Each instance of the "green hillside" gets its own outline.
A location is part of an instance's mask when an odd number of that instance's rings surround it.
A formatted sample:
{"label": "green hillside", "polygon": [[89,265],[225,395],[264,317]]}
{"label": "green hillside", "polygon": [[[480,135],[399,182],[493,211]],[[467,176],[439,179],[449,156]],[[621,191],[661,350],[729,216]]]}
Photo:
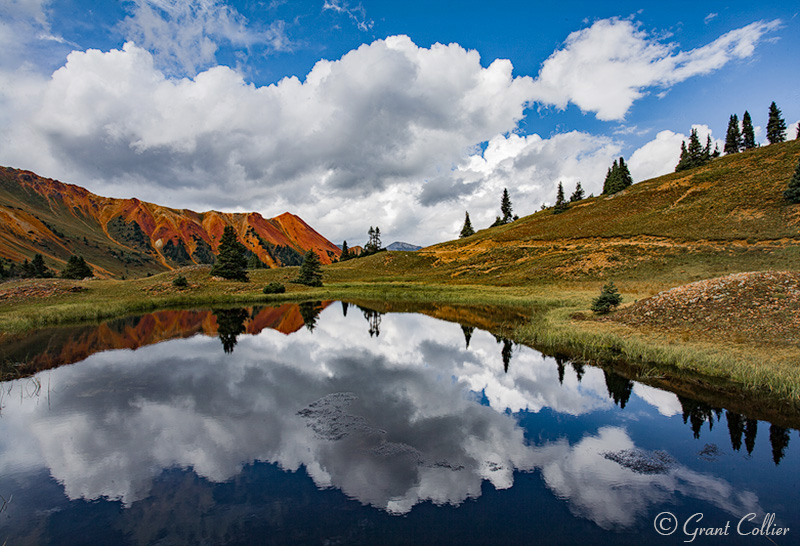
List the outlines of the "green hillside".
{"label": "green hillside", "polygon": [[796,140],[719,158],[707,165],[638,183],[619,193],[587,199],[574,204],[564,213],[554,214],[552,209],[541,211],[504,226],[479,231],[471,237],[434,245],[416,253],[379,255],[334,266],[331,271],[342,278],[364,276],[447,279],[451,282],[509,285],[526,284],[557,280],[599,280],[608,278],[676,284],[733,272],[770,269],[796,269],[800,264],[800,205],[787,204],[782,195],[800,157],[800,142]]}

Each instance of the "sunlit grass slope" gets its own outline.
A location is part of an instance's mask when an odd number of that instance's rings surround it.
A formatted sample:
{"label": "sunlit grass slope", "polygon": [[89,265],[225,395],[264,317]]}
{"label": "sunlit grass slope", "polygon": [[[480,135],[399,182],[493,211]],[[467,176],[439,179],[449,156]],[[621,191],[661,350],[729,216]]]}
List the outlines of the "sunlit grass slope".
{"label": "sunlit grass slope", "polygon": [[800,205],[786,204],[782,195],[800,157],[800,141],[792,141],[719,158],[706,166],[641,182],[615,195],[590,198],[573,204],[563,214],[554,214],[551,209],[526,216],[506,226],[482,230],[468,238],[437,244],[416,253],[382,254],[337,265],[330,272],[335,278],[434,279],[445,282],[514,285],[568,280],[593,281],[608,279],[672,285],[733,272],[772,269],[793,269],[800,265]]}

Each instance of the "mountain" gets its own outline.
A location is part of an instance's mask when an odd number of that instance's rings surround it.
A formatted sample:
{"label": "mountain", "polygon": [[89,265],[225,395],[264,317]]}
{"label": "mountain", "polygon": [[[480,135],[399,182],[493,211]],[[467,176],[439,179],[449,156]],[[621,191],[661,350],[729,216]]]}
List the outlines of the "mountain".
{"label": "mountain", "polygon": [[408,243],[395,241],[385,248],[390,251],[416,251],[421,249],[421,246],[413,245]]}
{"label": "mountain", "polygon": [[540,211],[503,226],[481,230],[469,237],[433,245],[413,253],[392,253],[349,262],[335,268],[364,269],[364,275],[461,283],[485,283],[505,285],[523,285],[551,280],[658,280],[657,286],[674,285],[736,272],[776,269],[797,269],[800,262],[800,205],[790,204],[782,197],[800,159],[800,139],[716,158],[707,165],[639,182],[616,194],[588,198],[572,204],[562,214],[554,214],[552,209]]}
{"label": "mountain", "polygon": [[98,196],[81,187],[38,176],[32,172],[0,167],[0,257],[18,262],[42,253],[48,267],[60,270],[70,255],[82,255],[99,276],[141,275],[188,265],[213,263],[224,227],[230,225],[235,228],[241,242],[267,266],[300,265],[304,252],[313,248],[325,265],[335,261],[341,251],[299,217],[288,212],[267,220],[257,213],[225,213],[214,211],[199,213],[186,209],[178,210],[134,199],[117,199]]}

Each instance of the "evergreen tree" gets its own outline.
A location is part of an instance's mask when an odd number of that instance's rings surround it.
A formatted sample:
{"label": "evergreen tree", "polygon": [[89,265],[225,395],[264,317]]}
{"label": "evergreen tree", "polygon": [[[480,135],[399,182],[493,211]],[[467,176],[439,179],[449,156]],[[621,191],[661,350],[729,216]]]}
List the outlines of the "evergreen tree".
{"label": "evergreen tree", "polygon": [[679,161],[675,168],[675,172],[687,169],[689,160],[685,141],[682,141],[681,147],[681,151]]}
{"label": "evergreen tree", "polygon": [[261,260],[255,253],[251,253],[247,259],[247,269],[261,269],[265,268],[265,264]]}
{"label": "evergreen tree", "polygon": [[773,100],[769,108],[769,115],[766,130],[766,136],[769,143],[772,144],[783,142],[786,140],[786,125],[785,121],[781,116],[781,111]]}
{"label": "evergreen tree", "polygon": [[796,140],[800,140],[800,123],[798,123],[796,131]]}
{"label": "evergreen tree", "polygon": [[616,159],[615,159],[612,166],[608,169],[606,177],[604,181],[603,194],[611,194],[616,192],[612,189],[616,187],[616,181],[618,169],[618,163]]}
{"label": "evergreen tree", "polygon": [[32,264],[31,264],[27,258],[26,258],[23,263],[21,267],[22,271],[22,276],[25,278],[31,278],[35,276]]}
{"label": "evergreen tree", "polygon": [[799,160],[794,174],[789,183],[787,189],[784,193],[784,198],[793,203],[800,203],[800,160]]}
{"label": "evergreen tree", "polygon": [[621,303],[622,298],[613,282],[613,281],[603,286],[600,296],[593,300],[591,308],[594,313],[599,314],[607,314]]}
{"label": "evergreen tree", "polygon": [[682,141],[681,154],[679,162],[675,169],[676,172],[683,170],[692,168],[703,165],[709,161],[711,156],[710,151],[710,139],[707,139],[707,144],[705,148],[701,145],[696,129],[692,129],[689,141],[688,148],[685,142]]}
{"label": "evergreen tree", "polygon": [[86,263],[83,257],[71,255],[61,275],[63,278],[74,279],[82,279],[88,277],[92,277],[93,275],[91,268]]}
{"label": "evergreen tree", "polygon": [[210,273],[213,276],[218,276],[230,280],[237,280],[246,282],[249,281],[246,270],[247,266],[246,249],[243,244],[238,241],[235,229],[229,225],[225,227],[221,240],[220,238],[219,253]]}
{"label": "evergreen tree", "polygon": [[749,111],[745,111],[742,120],[742,150],[748,150],[756,148],[756,145],[754,129]]}
{"label": "evergreen tree", "polygon": [[364,248],[368,251],[376,250],[373,248],[373,244],[375,233],[375,229],[371,225],[368,231],[368,241]]}
{"label": "evergreen tree", "polygon": [[297,278],[293,282],[310,286],[318,287],[322,286],[322,281],[321,264],[319,258],[315,252],[311,249],[305,254],[303,263],[300,268]]}
{"label": "evergreen tree", "polygon": [[620,157],[618,161],[614,160],[613,166],[609,168],[606,178],[604,182],[603,194],[613,194],[623,190],[633,184],[633,181],[630,172],[622,157]]}
{"label": "evergreen tree", "polygon": [[512,206],[508,192],[507,188],[504,188],[501,203],[502,223],[506,224],[511,222],[513,217],[512,212]]}
{"label": "evergreen tree", "polygon": [[350,259],[351,258],[348,245],[346,240],[343,241],[341,256],[340,254],[339,262],[340,261],[345,261]]}
{"label": "evergreen tree", "polygon": [[558,214],[563,212],[567,210],[568,206],[565,197],[563,187],[563,183],[559,182],[557,193],[556,201],[554,207],[553,213]]}
{"label": "evergreen tree", "polygon": [[471,223],[468,211],[465,214],[465,219],[464,224],[460,233],[460,238],[465,238],[470,236],[475,233]]}
{"label": "evergreen tree", "polygon": [[702,153],[703,161],[707,162],[711,160],[712,156],[711,143],[712,145],[710,134],[707,137],[707,141]]}
{"label": "evergreen tree", "polygon": [[5,268],[3,263],[1,261],[0,263],[0,278],[6,278],[8,275],[8,273]]}
{"label": "evergreen tree", "polygon": [[703,148],[700,142],[698,134],[696,129],[692,129],[687,150],[692,166],[695,167],[703,164]]}
{"label": "evergreen tree", "polygon": [[374,227],[370,226],[368,233],[368,241],[365,246],[365,253],[370,254],[374,253],[380,250],[382,243],[380,237],[380,230],[378,226]]}
{"label": "evergreen tree", "polygon": [[42,255],[37,253],[34,258],[32,262],[32,268],[34,276],[41,278],[50,277],[51,275],[49,271],[44,262]]}
{"label": "evergreen tree", "polygon": [[726,139],[724,149],[724,153],[729,154],[738,153],[742,145],[742,139],[739,127],[738,116],[734,114],[730,116],[726,135]]}
{"label": "evergreen tree", "polygon": [[581,185],[580,181],[578,181],[575,190],[570,198],[570,202],[576,202],[584,199],[585,193]]}

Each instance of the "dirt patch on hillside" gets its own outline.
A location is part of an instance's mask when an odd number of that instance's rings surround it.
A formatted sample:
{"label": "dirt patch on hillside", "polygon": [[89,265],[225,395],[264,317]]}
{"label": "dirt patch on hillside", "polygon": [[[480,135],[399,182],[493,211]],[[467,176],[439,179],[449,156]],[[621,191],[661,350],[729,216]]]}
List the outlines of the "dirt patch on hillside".
{"label": "dirt patch on hillside", "polygon": [[681,331],[741,342],[791,344],[800,343],[800,273],[768,271],[743,273],[693,283],[665,291],[627,307],[614,314],[608,319],[638,327],[652,327],[661,330]]}

